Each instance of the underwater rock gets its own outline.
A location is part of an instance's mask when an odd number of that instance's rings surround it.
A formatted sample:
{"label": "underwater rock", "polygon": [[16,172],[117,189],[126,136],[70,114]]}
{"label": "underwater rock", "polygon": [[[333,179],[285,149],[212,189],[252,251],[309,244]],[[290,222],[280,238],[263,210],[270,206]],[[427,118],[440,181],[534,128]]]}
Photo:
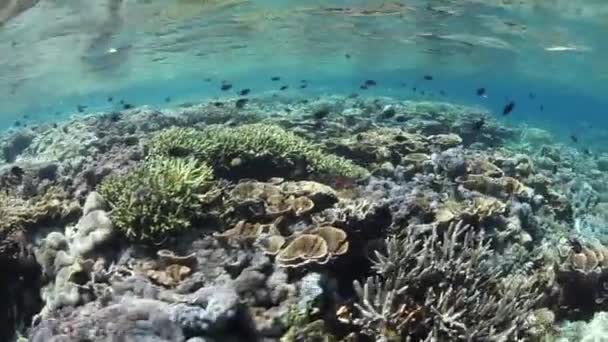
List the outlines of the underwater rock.
{"label": "underwater rock", "polygon": [[2,154],[5,162],[11,163],[15,161],[17,157],[25,151],[32,143],[35,137],[34,132],[27,130],[22,130],[10,136],[6,140],[2,141]]}
{"label": "underwater rock", "polygon": [[103,198],[97,192],[93,191],[88,195],[86,199],[82,211],[83,209],[83,216],[85,216],[90,212],[96,210],[106,210],[108,209],[107,204]]}
{"label": "underwater rock", "polygon": [[93,210],[81,218],[75,228],[74,234],[68,237],[74,241],[72,241],[71,250],[76,256],[85,257],[89,255],[98,248],[112,239],[115,232],[112,222],[108,214],[102,210]]}

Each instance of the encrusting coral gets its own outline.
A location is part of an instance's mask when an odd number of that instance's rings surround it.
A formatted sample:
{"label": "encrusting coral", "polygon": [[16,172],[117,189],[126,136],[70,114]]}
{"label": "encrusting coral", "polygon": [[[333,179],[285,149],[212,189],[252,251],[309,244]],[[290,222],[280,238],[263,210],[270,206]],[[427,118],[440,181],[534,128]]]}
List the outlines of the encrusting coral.
{"label": "encrusting coral", "polygon": [[290,176],[314,174],[322,176],[340,176],[357,179],[367,176],[368,172],[363,168],[343,158],[325,153],[312,143],[276,125],[262,124],[250,124],[237,127],[212,127],[203,131],[187,128],[172,128],[160,132],[152,138],[149,149],[151,155],[188,156],[194,156],[208,163],[217,171],[221,173],[229,173],[240,168],[246,168],[251,178],[251,168],[246,167],[255,164],[262,170],[259,175],[268,177],[269,169],[280,172],[274,176],[284,174]]}
{"label": "encrusting coral", "polygon": [[133,170],[126,174],[105,178],[98,188],[99,193],[106,199],[112,208],[111,218],[116,228],[131,239],[138,240],[162,239],[168,235],[191,227],[191,219],[201,215],[200,209],[215,198],[215,192],[212,171],[209,167],[193,159],[160,157],[149,159]]}

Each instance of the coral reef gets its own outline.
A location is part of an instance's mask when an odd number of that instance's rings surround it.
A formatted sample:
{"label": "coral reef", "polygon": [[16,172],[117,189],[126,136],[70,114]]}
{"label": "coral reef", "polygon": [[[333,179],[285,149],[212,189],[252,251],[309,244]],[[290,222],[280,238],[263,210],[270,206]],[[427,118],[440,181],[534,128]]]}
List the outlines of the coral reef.
{"label": "coral reef", "polygon": [[352,323],[362,328],[362,333],[386,340],[398,339],[467,341],[474,340],[506,340],[521,338],[525,332],[524,321],[541,297],[534,289],[535,284],[526,279],[513,279],[500,283],[501,273],[487,261],[492,251],[481,234],[473,232],[469,227],[455,222],[443,234],[435,230],[427,238],[422,238],[414,231],[408,231],[400,238],[388,238],[386,255],[378,253],[374,267],[378,275],[370,277],[363,283],[354,282],[359,301],[354,304]]}
{"label": "coral reef", "polygon": [[359,178],[367,176],[366,170],[344,159],[332,155],[326,154],[309,142],[277,126],[264,124],[252,124],[232,128],[222,127],[209,128],[203,131],[184,128],[171,129],[161,132],[151,139],[150,152],[153,155],[183,156],[192,155],[211,164],[219,174],[234,173],[251,178],[279,176],[303,176],[316,173],[328,176],[342,176],[352,178]]}
{"label": "coral reef", "polygon": [[608,182],[604,155],[594,156],[555,142],[547,132],[531,127],[506,127],[485,110],[445,103],[402,101],[385,97],[328,96],[313,98],[251,98],[245,107],[237,108],[235,98],[160,110],[145,107],[90,116],[15,131],[0,137],[3,155],[0,161],[0,282],[0,340],[10,341],[20,334],[32,341],[372,341],[516,341],[581,340],[604,333],[593,324],[563,324],[567,320],[601,321],[606,305]]}
{"label": "coral reef", "polygon": [[116,228],[129,238],[137,240],[146,240],[163,239],[167,235],[190,227],[192,219],[201,215],[202,207],[215,199],[213,178],[211,169],[193,159],[165,158],[150,158],[141,165],[127,174],[109,177],[104,180],[98,188],[99,193],[106,199],[112,208],[111,216]]}

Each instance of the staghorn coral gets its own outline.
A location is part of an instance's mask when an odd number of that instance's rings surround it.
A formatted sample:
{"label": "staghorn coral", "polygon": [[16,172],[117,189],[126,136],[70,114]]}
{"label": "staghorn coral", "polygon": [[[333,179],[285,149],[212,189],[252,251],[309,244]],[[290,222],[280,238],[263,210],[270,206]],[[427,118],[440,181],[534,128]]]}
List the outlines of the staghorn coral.
{"label": "staghorn coral", "polygon": [[98,192],[108,201],[112,208],[111,218],[116,228],[130,239],[139,240],[162,239],[165,235],[190,228],[192,219],[201,215],[200,209],[213,200],[215,192],[211,168],[192,159],[160,158],[153,158],[147,160],[137,168],[124,175],[112,176],[105,179],[98,188]]}
{"label": "staghorn coral", "polygon": [[448,341],[506,341],[522,337],[525,329],[523,323],[540,297],[531,283],[521,279],[502,281],[507,279],[489,260],[492,253],[488,242],[484,241],[483,234],[475,232],[460,222],[451,225],[443,234],[434,229],[431,235],[424,237],[411,230],[399,238],[388,238],[387,243],[387,254],[378,253],[373,267],[378,275],[370,277],[363,283],[355,281],[354,285],[359,300],[354,305],[354,317],[350,322],[361,328],[364,335],[376,336],[376,340]]}
{"label": "staghorn coral", "polygon": [[202,131],[185,128],[168,129],[160,132],[151,139],[149,148],[152,155],[188,156],[192,155],[209,163],[217,172],[235,176],[247,171],[248,177],[257,176],[267,179],[269,175],[287,175],[292,177],[308,174],[314,174],[324,176],[340,176],[357,179],[366,177],[368,173],[365,169],[343,158],[325,153],[311,143],[293,133],[289,132],[278,126],[265,124],[250,124],[232,128],[230,127],[215,126]]}

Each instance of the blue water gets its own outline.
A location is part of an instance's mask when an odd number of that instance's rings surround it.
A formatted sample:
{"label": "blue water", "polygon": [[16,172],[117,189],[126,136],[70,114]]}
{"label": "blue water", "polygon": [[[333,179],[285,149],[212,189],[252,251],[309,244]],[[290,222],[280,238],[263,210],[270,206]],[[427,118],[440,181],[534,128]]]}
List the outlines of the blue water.
{"label": "blue water", "polygon": [[[121,109],[120,100],[138,106],[166,107],[188,102],[234,96],[239,89],[251,88],[250,98],[278,93],[284,96],[312,96],[356,93],[372,96],[389,96],[401,99],[443,101],[484,107],[501,120],[513,125],[524,124],[546,128],[559,140],[570,143],[569,135],[577,135],[580,146],[608,147],[606,86],[608,46],[604,38],[606,5],[599,1],[576,3],[563,1],[547,4],[520,2],[508,5],[491,1],[414,1],[406,3],[369,1],[342,1],[299,3],[280,1],[229,1],[211,0],[203,2],[177,1],[127,1],[112,12],[107,1],[57,3],[43,1],[7,22],[0,30],[0,50],[7,52],[0,57],[0,89],[7,94],[0,109],[0,129],[10,128],[16,120],[29,124],[58,120],[77,115]],[[506,118],[500,114],[507,101],[516,101],[515,110]],[[379,85],[364,91],[358,87],[366,79],[375,79]],[[478,97],[475,92],[478,87],[486,87],[488,98]],[[220,91],[223,79],[234,85],[230,91]],[[310,81],[307,89],[298,89],[301,78]],[[270,76],[281,76],[281,82],[270,82]],[[83,114],[76,111],[77,105],[87,106]],[[277,91],[281,85],[291,86],[285,92]],[[422,80],[423,75],[433,75],[433,81]],[[361,15],[362,11],[371,11],[374,15]]]}

